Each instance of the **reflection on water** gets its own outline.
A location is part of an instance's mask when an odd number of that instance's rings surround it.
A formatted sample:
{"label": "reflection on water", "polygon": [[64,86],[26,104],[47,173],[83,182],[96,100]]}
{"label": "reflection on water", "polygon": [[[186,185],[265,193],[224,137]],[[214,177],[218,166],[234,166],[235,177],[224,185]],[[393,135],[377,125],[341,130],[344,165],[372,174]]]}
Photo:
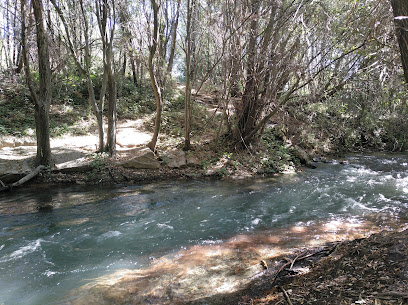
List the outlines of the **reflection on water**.
{"label": "reflection on water", "polygon": [[[279,258],[296,248],[321,246],[326,243],[340,240],[360,238],[381,230],[376,224],[370,221],[357,222],[345,220],[338,221],[321,222],[309,227],[301,226],[237,235],[224,242],[213,245],[197,245],[170,255],[162,257],[154,261],[148,268],[136,270],[120,270],[106,277],[101,277],[75,291],[75,296],[71,296],[64,301],[77,305],[94,304],[109,304],[113,302],[120,304],[180,304],[229,293],[243,288],[262,272],[261,260]],[[224,304],[224,300],[216,302],[216,297],[211,304]],[[395,228],[401,229],[400,224],[394,223]]]}
{"label": "reflection on water", "polygon": [[237,182],[172,182],[117,188],[88,188],[80,187],[49,189],[33,192],[25,190],[0,197],[0,304],[174,304],[197,300],[242,288],[262,271],[260,260],[277,258],[295,248],[318,246],[330,241],[360,237],[379,230],[402,228],[407,224],[408,196],[407,156],[403,155],[353,156],[349,158],[350,164],[321,164],[319,168],[294,175]]}

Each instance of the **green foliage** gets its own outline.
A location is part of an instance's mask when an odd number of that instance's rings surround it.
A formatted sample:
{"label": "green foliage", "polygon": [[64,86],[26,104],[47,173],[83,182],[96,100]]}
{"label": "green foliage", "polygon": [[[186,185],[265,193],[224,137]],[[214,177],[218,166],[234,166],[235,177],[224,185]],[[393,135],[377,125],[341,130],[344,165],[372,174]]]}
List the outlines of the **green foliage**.
{"label": "green foliage", "polygon": [[0,134],[6,135],[21,136],[30,135],[35,128],[34,117],[34,107],[25,88],[16,84],[12,85],[8,86],[4,86],[3,92],[0,96]]}
{"label": "green foliage", "polygon": [[167,90],[169,91],[165,94],[166,100],[165,105],[167,110],[172,111],[177,111],[184,110],[185,102],[185,97],[184,93],[180,90],[176,89],[171,89],[173,90]]}
{"label": "green foliage", "polygon": [[177,137],[179,137],[183,136],[184,132],[184,113],[179,111],[180,112],[172,111],[163,111],[161,130],[163,133]]}
{"label": "green foliage", "polygon": [[[52,137],[60,136],[69,132],[84,134],[88,131],[82,126],[77,126],[77,124],[87,118],[91,111],[87,98],[87,90],[86,85],[79,76],[74,74],[70,75],[57,75],[53,88],[53,96],[50,107],[50,132]],[[14,76],[7,81],[3,79],[2,84],[3,90],[0,95],[0,134],[18,136],[34,135],[35,126],[34,111],[34,104],[30,96],[29,90],[25,87],[23,77]],[[33,80],[38,79],[38,73],[33,73]]]}
{"label": "green foliage", "polygon": [[317,152],[343,152],[372,150],[403,150],[407,148],[408,121],[408,106],[406,102],[406,91],[402,88],[398,90],[391,90],[386,85],[385,87],[372,76],[363,74],[358,77],[350,86],[345,88],[326,100],[314,103],[310,103],[298,109],[294,109],[296,117],[302,121],[303,125],[294,132],[300,134],[300,145],[305,148]]}
{"label": "green foliage", "polygon": [[64,73],[57,74],[56,79],[52,86],[53,92],[53,99],[72,105],[79,106],[85,109],[87,108],[89,103],[88,100],[88,91],[86,83],[82,76],[75,69],[71,68],[69,73]]}
{"label": "green foliage", "polygon": [[103,153],[94,153],[92,154],[87,158],[91,159],[90,167],[95,171],[99,170],[106,166],[109,156],[109,154],[105,152]]}
{"label": "green foliage", "polygon": [[133,83],[129,78],[125,78],[122,83],[121,95],[118,99],[117,104],[117,111],[119,119],[133,119],[141,116],[141,115],[153,113],[155,111],[156,107],[154,94],[151,87],[136,87]]}
{"label": "green foliage", "polygon": [[224,177],[228,175],[228,171],[226,167],[222,167],[218,169],[217,170],[216,174],[221,177]]}
{"label": "green foliage", "polygon": [[68,133],[70,129],[70,126],[66,123],[58,123],[54,120],[50,122],[50,133],[52,137],[58,137]]}
{"label": "green foliage", "polygon": [[91,160],[91,161],[90,165],[91,169],[85,178],[87,180],[91,180],[95,178],[107,165],[108,160],[109,158],[109,154],[104,152],[105,153],[94,153],[87,157]]}
{"label": "green foliage", "polygon": [[205,170],[207,169],[209,164],[207,160],[201,160],[200,165],[201,169]]}
{"label": "green foliage", "polygon": [[261,138],[264,149],[264,152],[260,155],[258,157],[260,160],[261,165],[258,173],[270,174],[274,173],[281,172],[286,169],[289,163],[292,167],[293,165],[294,158],[291,154],[288,145],[284,142],[282,138],[283,134],[281,133],[285,130],[285,126],[279,125],[272,128],[270,128],[265,131]]}
{"label": "green foliage", "polygon": [[[161,129],[161,133],[162,133],[176,137],[182,137],[184,134],[184,106],[180,109],[178,104],[182,98],[184,104],[184,99],[181,94],[175,94],[176,100],[174,105],[172,101],[167,101],[166,104],[172,105],[169,107],[165,107],[162,116]],[[211,117],[207,107],[202,105],[198,103],[194,103],[193,106],[192,120],[192,124],[191,129],[193,134],[202,132],[205,128],[213,128],[217,126],[216,121],[213,116]],[[153,120],[145,122],[145,127],[151,130],[153,130],[154,123]]]}

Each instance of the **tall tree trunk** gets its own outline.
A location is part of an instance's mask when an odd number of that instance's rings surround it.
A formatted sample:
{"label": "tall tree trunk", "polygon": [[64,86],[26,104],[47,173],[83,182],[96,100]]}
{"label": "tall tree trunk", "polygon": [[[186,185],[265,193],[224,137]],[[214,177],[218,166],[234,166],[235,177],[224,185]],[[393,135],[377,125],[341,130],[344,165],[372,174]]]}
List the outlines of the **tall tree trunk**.
{"label": "tall tree trunk", "polygon": [[100,109],[103,109],[104,90],[105,80],[108,92],[108,109],[107,113],[108,125],[106,150],[110,156],[114,156],[116,152],[116,125],[117,115],[116,111],[117,93],[117,88],[114,65],[113,44],[115,29],[116,16],[115,11],[116,10],[115,1],[103,0],[101,1],[95,0],[96,9],[96,13],[102,44],[104,68],[104,78],[101,91],[100,102]]}
{"label": "tall tree trunk", "polygon": [[103,120],[103,116],[102,109],[100,109],[96,100],[95,93],[92,80],[89,74],[89,72],[86,76],[87,86],[90,100],[94,114],[95,115],[97,119],[98,131],[99,142],[98,147],[98,152],[103,152],[104,150],[104,133]]}
{"label": "tall tree trunk", "polygon": [[132,70],[133,82],[136,87],[138,86],[137,72],[136,67],[135,60],[132,56],[130,59],[131,65]]}
{"label": "tall tree trunk", "polygon": [[107,81],[108,89],[108,107],[107,116],[108,120],[107,143],[107,150],[112,157],[115,154],[116,150],[116,129],[117,113],[116,108],[117,92],[117,88],[114,68],[113,65],[113,61],[112,46],[109,46],[106,53],[107,69],[107,73],[108,83]]}
{"label": "tall tree trunk", "polygon": [[122,65],[121,76],[124,77],[126,76],[126,71],[127,61],[127,57],[125,52],[124,51],[123,57],[123,61]]}
{"label": "tall tree trunk", "polygon": [[184,145],[183,150],[190,150],[191,146],[190,140],[191,126],[191,66],[191,30],[192,26],[191,23],[192,16],[191,1],[187,0],[187,14],[186,37],[186,74],[185,97],[185,109],[184,122],[185,134]]}
{"label": "tall tree trunk", "polygon": [[393,11],[397,37],[400,49],[402,64],[404,72],[404,77],[407,84],[408,82],[408,0],[391,0],[391,3]]}
{"label": "tall tree trunk", "polygon": [[[251,131],[256,122],[256,106],[258,102],[258,94],[257,79],[255,63],[257,50],[256,49],[256,43],[258,23],[257,18],[252,18],[250,25],[250,36],[248,45],[247,66],[247,74],[243,96],[242,95],[241,109],[238,109],[238,122],[236,138],[237,138],[237,142],[242,142]],[[256,15],[258,8],[257,1],[251,0],[251,14]]]}
{"label": "tall tree trunk", "polygon": [[161,124],[161,118],[163,106],[163,102],[162,89],[159,84],[155,72],[154,65],[153,61],[157,50],[158,44],[158,29],[159,25],[158,14],[158,6],[155,0],[151,0],[151,4],[153,9],[153,33],[150,46],[149,47],[149,56],[148,65],[150,78],[153,91],[154,91],[156,103],[156,116],[155,120],[154,131],[152,139],[147,145],[152,151],[155,151]]}
{"label": "tall tree trunk", "polygon": [[51,150],[50,146],[49,113],[51,98],[51,72],[49,59],[48,40],[45,28],[43,14],[43,5],[41,0],[33,0],[32,4],[36,23],[36,31],[38,55],[39,77],[39,95],[35,90],[31,80],[29,63],[27,51],[25,31],[25,10],[23,1],[21,2],[22,18],[22,34],[23,54],[25,65],[26,79],[33,99],[35,104],[35,119],[37,143],[36,165],[54,166],[52,158]]}

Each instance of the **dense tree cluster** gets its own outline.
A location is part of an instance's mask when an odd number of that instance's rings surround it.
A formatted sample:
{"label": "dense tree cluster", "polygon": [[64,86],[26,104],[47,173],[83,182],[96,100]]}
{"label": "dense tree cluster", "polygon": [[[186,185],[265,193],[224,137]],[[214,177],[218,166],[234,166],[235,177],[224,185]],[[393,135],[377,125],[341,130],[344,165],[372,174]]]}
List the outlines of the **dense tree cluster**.
{"label": "dense tree cluster", "polygon": [[[407,110],[400,53],[407,77],[407,54],[406,29],[408,5],[406,1],[394,1],[262,0],[139,0],[3,0],[0,7],[1,13],[0,65],[4,75],[23,74],[34,105],[38,146],[38,163],[51,165],[48,116],[53,85],[61,74],[80,75],[86,85],[91,107],[98,124],[99,139],[98,150],[115,154],[117,109],[117,100],[123,77],[131,78],[135,86],[141,86],[144,79],[149,79],[156,103],[154,134],[149,146],[154,152],[158,141],[166,90],[173,79],[185,83],[184,118],[184,149],[189,150],[194,97],[203,90],[216,92],[219,108],[223,111],[217,142],[221,135],[237,148],[246,148],[257,142],[277,115],[285,114],[322,126],[331,141],[346,144],[353,136],[353,130],[364,128],[364,132],[355,137],[357,142],[374,141],[375,134],[392,122],[399,121]],[[395,126],[394,149],[404,149],[407,140],[404,127]],[[101,75],[101,81],[95,82],[95,75]],[[105,118],[108,125],[106,135],[104,125]]]}

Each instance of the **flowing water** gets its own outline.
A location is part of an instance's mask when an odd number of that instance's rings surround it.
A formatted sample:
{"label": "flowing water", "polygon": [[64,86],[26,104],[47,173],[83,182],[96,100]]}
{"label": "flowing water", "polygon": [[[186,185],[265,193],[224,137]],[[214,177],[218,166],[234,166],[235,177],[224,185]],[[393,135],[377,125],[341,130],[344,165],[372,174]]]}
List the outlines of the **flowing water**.
{"label": "flowing water", "polygon": [[171,304],[196,300],[242,288],[261,271],[259,260],[275,257],[295,248],[318,245],[325,241],[356,237],[382,229],[403,228],[408,222],[408,155],[350,156],[347,164],[319,164],[317,169],[273,178],[238,181],[170,181],[147,185],[120,187],[63,187],[32,190],[21,189],[0,195],[0,304]]}

